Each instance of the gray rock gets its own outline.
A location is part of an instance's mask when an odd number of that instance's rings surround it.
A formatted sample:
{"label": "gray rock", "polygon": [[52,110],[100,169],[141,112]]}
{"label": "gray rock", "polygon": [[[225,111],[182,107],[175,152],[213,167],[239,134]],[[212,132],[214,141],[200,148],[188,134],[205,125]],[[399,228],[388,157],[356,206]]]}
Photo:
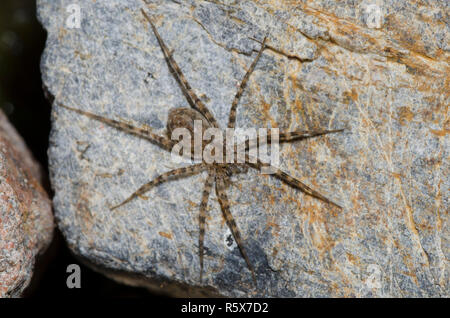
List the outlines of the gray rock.
{"label": "gray rock", "polygon": [[260,46],[259,41],[268,33],[268,45],[239,104],[237,122],[238,127],[278,127],[286,129],[347,128],[345,132],[281,146],[282,168],[343,206],[343,210],[337,210],[274,179],[252,171],[232,177],[233,184],[228,190],[231,206],[258,277],[258,287],[253,287],[249,270],[235,245],[227,246],[229,231],[222,216],[215,194],[210,197],[207,224],[204,282],[199,282],[198,233],[198,215],[204,174],[166,183],[113,212],[109,209],[156,176],[178,166],[171,162],[169,153],[150,143],[54,105],[52,115],[53,125],[49,152],[51,179],[55,193],[54,206],[59,226],[73,252],[99,271],[119,281],[165,291],[173,295],[202,295],[296,297],[449,297],[449,252],[448,201],[449,193],[448,84],[449,30],[445,18],[448,4],[439,0],[420,5],[415,1],[364,1],[359,4],[321,0],[304,2],[244,1],[150,1],[136,0],[78,1],[82,19],[80,28],[68,29],[66,9],[72,1],[38,0],[38,17],[48,32],[47,46],[42,59],[42,72],[45,86],[58,102],[110,118],[122,120],[164,134],[169,109],[188,105],[168,68],[156,39],[140,11],[143,7],[153,18],[160,33],[192,86],[224,128],[237,86]]}
{"label": "gray rock", "polygon": [[50,243],[53,235],[53,218],[50,201],[47,194],[41,186],[42,171],[39,165],[33,158],[22,139],[17,133],[0,109],[0,298],[9,297],[20,297],[25,289],[29,284],[33,275],[36,258],[39,254],[44,252]]}

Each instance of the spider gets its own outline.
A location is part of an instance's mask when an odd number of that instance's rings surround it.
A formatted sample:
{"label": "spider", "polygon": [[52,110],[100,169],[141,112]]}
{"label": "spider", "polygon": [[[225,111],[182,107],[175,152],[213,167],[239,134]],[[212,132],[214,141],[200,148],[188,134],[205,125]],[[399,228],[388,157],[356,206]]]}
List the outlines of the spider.
{"label": "spider", "polygon": [[[223,216],[251,273],[253,280],[256,286],[255,271],[245,249],[239,229],[230,210],[230,206],[226,190],[230,182],[230,176],[236,173],[246,172],[248,167],[260,171],[265,168],[270,168],[273,176],[285,183],[304,192],[309,195],[341,209],[338,205],[292,176],[269,164],[256,159],[256,163],[251,163],[247,154],[244,163],[240,165],[244,170],[236,169],[240,164],[219,163],[208,163],[204,161],[188,166],[175,169],[164,173],[147,183],[143,185],[122,202],[109,209],[114,210],[124,205],[153,188],[167,181],[196,174],[207,171],[207,176],[203,188],[198,221],[199,225],[199,237],[200,283],[202,279],[203,271],[204,242],[207,206],[210,194],[214,184],[217,197]],[[167,126],[167,136],[162,136],[154,133],[147,129],[139,128],[121,121],[114,120],[62,104],[58,102],[59,106],[101,122],[122,131],[147,140],[159,146],[165,150],[171,151],[175,141],[170,139],[170,132],[177,128],[187,128],[191,133],[194,120],[201,120],[203,125],[207,127],[219,127],[218,123],[210,111],[194,92],[173,57],[173,52],[168,49],[156,28],[152,20],[143,9],[140,10],[150,25],[162,51],[167,64],[171,73],[175,78],[191,108],[175,108],[169,111]],[[235,128],[237,107],[249,78],[262,54],[266,46],[266,36],[256,57],[251,64],[240,84],[231,106],[227,128]],[[310,137],[343,131],[343,129],[335,130],[309,130],[279,131],[279,142],[284,143]],[[245,150],[249,148],[248,140],[246,140]],[[267,143],[271,142],[270,134],[268,135]]]}

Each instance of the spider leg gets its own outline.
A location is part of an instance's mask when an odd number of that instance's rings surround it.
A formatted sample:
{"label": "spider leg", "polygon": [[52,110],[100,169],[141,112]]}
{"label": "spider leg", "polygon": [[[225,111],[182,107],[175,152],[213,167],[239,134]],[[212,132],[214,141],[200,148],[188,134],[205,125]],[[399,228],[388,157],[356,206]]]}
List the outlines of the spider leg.
{"label": "spider leg", "polygon": [[262,170],[263,167],[270,168],[275,172],[272,175],[289,185],[298,189],[305,193],[322,201],[335,206],[342,209],[342,207],[306,185],[299,180],[293,177],[277,168],[276,168],[269,164],[261,162],[259,159],[256,164],[249,162],[249,158],[247,154],[246,159],[247,165],[257,170]]}
{"label": "spider leg", "polygon": [[256,281],[256,277],[254,271],[254,269],[249,259],[245,250],[239,230],[230,210],[229,202],[222,179],[217,177],[216,178],[216,192],[219,203],[221,207],[222,212],[225,218],[226,222],[229,227],[238,246],[242,255],[246,261],[247,265],[251,272],[254,283],[257,285]]}
{"label": "spider leg", "polygon": [[229,118],[228,128],[233,128],[235,127],[236,115],[236,111],[239,100],[242,95],[247,84],[249,78],[251,74],[254,70],[257,63],[260,58],[262,53],[265,48],[265,44],[267,37],[265,37],[262,43],[262,45],[256,57],[249,68],[244,77],[234,98],[230,111]]}
{"label": "spider leg", "polygon": [[202,163],[193,165],[172,170],[164,173],[160,175],[151,181],[147,183],[142,186],[135,192],[125,200],[119,204],[109,209],[114,210],[126,204],[138,196],[143,194],[151,189],[151,188],[170,180],[175,179],[182,177],[188,176],[199,173],[207,168],[207,165]]}
{"label": "spider leg", "polygon": [[173,51],[169,51],[163,40],[157,30],[151,19],[145,12],[143,9],[141,9],[142,13],[146,19],[150,24],[153,31],[156,37],[164,55],[166,61],[172,74],[180,86],[181,89],[191,107],[199,111],[214,127],[218,127],[217,121],[209,110],[198,97],[195,93],[192,88],[187,81],[180,68],[174,59],[172,55]]}
{"label": "spider leg", "polygon": [[203,269],[204,244],[206,211],[209,197],[214,179],[214,174],[208,174],[204,187],[200,206],[199,223],[199,247],[200,269],[200,282],[202,281]]}
{"label": "spider leg", "polygon": [[57,104],[62,107],[69,110],[96,120],[121,131],[135,135],[139,137],[150,141],[158,145],[166,150],[171,151],[174,144],[174,141],[162,136],[153,133],[145,129],[136,127],[121,121],[114,120],[85,111],[67,106],[63,104],[58,102]]}
{"label": "spider leg", "polygon": [[[290,131],[286,132],[282,131],[279,132],[279,143],[286,143],[295,141],[301,139],[309,138],[332,133],[341,132],[345,129],[338,129],[336,130],[302,130]],[[245,140],[245,150],[249,150],[251,141],[254,144],[260,145],[264,143],[271,144],[272,139],[272,135],[270,130],[268,130],[267,139],[260,139],[259,137],[249,140]]]}
{"label": "spider leg", "polygon": [[[343,129],[331,130],[323,130],[319,129],[317,130],[300,130],[290,131],[284,132],[286,131],[281,131],[279,134],[279,142],[291,142],[300,139],[309,138],[332,133],[341,132],[345,130]],[[269,129],[267,136],[267,142],[270,143],[271,141],[271,133]]]}

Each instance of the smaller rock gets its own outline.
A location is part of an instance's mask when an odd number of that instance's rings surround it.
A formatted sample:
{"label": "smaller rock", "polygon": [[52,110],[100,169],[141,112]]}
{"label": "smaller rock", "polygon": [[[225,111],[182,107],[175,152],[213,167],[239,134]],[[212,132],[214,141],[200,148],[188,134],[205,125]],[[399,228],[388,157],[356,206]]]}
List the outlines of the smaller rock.
{"label": "smaller rock", "polygon": [[52,238],[54,225],[50,199],[41,185],[42,177],[42,171],[40,166],[33,158],[22,139],[8,121],[5,115],[0,110],[0,297],[20,297],[32,278],[36,256],[44,251],[50,243]]}

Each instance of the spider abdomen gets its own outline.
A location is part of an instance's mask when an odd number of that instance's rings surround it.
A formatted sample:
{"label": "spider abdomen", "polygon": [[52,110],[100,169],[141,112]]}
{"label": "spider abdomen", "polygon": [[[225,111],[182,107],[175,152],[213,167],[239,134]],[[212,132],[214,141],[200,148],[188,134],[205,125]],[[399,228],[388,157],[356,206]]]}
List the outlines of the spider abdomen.
{"label": "spider abdomen", "polygon": [[191,134],[192,139],[194,136],[194,129],[195,121],[201,121],[202,132],[211,126],[207,120],[197,111],[190,108],[182,108],[175,108],[170,110],[167,123],[167,129],[168,137],[170,138],[174,130],[178,128],[184,128],[188,129]]}

